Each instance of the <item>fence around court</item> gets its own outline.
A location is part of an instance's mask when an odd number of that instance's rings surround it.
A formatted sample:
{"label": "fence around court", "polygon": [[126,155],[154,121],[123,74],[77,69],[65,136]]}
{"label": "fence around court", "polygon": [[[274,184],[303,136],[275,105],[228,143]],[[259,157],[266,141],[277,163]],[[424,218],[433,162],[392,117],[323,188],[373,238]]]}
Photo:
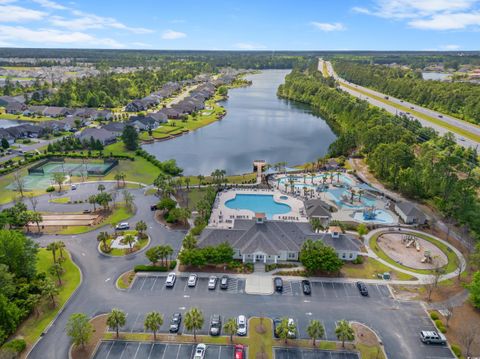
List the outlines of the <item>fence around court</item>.
{"label": "fence around court", "polygon": [[102,163],[80,162],[67,162],[62,158],[50,158],[41,161],[35,165],[28,169],[28,175],[37,175],[44,176],[53,173],[60,172],[72,175],[103,176],[110,172],[113,168],[119,164],[118,159],[104,159]]}

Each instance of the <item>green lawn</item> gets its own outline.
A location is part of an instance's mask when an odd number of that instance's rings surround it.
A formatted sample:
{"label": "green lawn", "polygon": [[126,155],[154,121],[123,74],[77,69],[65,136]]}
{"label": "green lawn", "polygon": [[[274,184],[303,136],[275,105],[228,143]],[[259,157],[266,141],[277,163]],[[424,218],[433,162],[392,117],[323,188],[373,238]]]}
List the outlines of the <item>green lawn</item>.
{"label": "green lawn", "polygon": [[[19,192],[13,190],[6,187],[14,182],[14,173],[10,173],[6,175],[0,176],[0,204],[4,204],[12,201],[14,198],[19,196]],[[24,193],[27,195],[32,195],[37,196],[45,193],[45,189],[41,189],[37,190],[27,191]],[[22,177],[28,175],[27,168],[23,168],[17,171]]]}
{"label": "green lawn", "polygon": [[[63,286],[60,288],[60,292],[56,299],[57,303],[56,307],[52,308],[49,303],[44,304],[41,309],[42,311],[41,315],[37,318],[33,315],[28,318],[20,327],[17,333],[17,335],[24,337],[28,344],[33,344],[65,303],[79,284],[81,276],[80,271],[74,264],[72,261],[69,253],[65,250],[66,259],[63,263],[63,267],[65,271],[62,277]],[[37,271],[46,273],[48,277],[52,277],[47,271],[53,263],[52,253],[43,248],[40,248],[38,254]]]}
{"label": "green lawn", "polygon": [[452,132],[453,132],[475,141],[480,141],[480,136],[474,134],[469,131],[459,127],[450,124],[445,122],[438,118],[427,115],[410,108],[406,106],[395,103],[380,96],[377,96],[368,92],[353,86],[351,86],[343,82],[341,84],[346,87],[362,94],[373,98],[376,100],[389,105],[403,112],[409,112],[413,115],[417,117],[436,124],[445,128]]}
{"label": "green lawn", "polygon": [[[113,256],[118,256],[118,257],[127,255],[135,252],[131,252],[127,249],[119,249],[115,248],[106,254]],[[148,243],[148,237],[140,240],[135,244],[134,248],[138,251],[144,248]],[[124,231],[124,234],[130,234],[134,236],[137,236],[137,231],[135,230],[131,230],[127,231]],[[109,247],[113,240],[112,238],[107,240],[107,244]],[[103,250],[103,245],[104,244],[100,243],[100,250],[105,253]]]}
{"label": "green lawn", "polygon": [[80,234],[88,232],[107,225],[117,224],[118,223],[124,221],[132,216],[134,214],[128,212],[124,205],[117,203],[117,208],[113,210],[114,211],[99,224],[94,226],[70,226],[65,229],[60,231],[59,234],[66,235]]}
{"label": "green lawn", "polygon": [[[256,173],[246,173],[248,174],[237,175],[227,176],[228,182],[230,184],[234,184],[251,183],[249,182],[256,179]],[[188,176],[190,179],[190,186],[195,186],[199,184],[199,180],[197,176]],[[204,176],[206,177],[202,180],[202,184],[211,184],[212,182],[212,177],[210,176]],[[183,183],[185,183],[184,180]]]}
{"label": "green lawn", "polygon": [[[26,116],[22,115],[10,114],[5,113],[5,111],[0,109],[0,114],[2,119],[14,120],[25,121],[37,122],[50,121],[54,119],[50,117],[41,116],[39,117],[34,117]],[[60,118],[56,118],[57,120]]]}
{"label": "green lawn", "polygon": [[377,279],[377,274],[379,273],[390,272],[394,278],[392,279],[403,280],[414,280],[418,279],[407,274],[402,272],[396,271],[380,262],[372,258],[366,257],[363,264],[348,264],[344,265],[341,271],[344,276],[354,278]]}
{"label": "green lawn", "polygon": [[[418,237],[428,241],[432,243],[436,246],[446,255],[448,259],[448,263],[442,268],[444,270],[445,274],[453,272],[457,269],[455,264],[456,254],[452,251],[446,245],[431,237],[427,235],[423,234],[404,232],[402,231],[403,234],[411,234]],[[376,234],[371,238],[369,243],[370,247],[379,257],[393,265],[397,267],[411,271],[420,274],[431,274],[434,272],[432,270],[422,269],[416,269],[405,266],[400,264],[396,262],[391,258],[377,245],[377,240],[380,234]]]}
{"label": "green lawn", "polygon": [[136,156],[135,161],[125,160],[119,160],[119,165],[113,169],[110,173],[103,177],[103,179],[108,180],[114,180],[115,174],[118,172],[122,172],[126,174],[125,180],[128,181],[139,182],[147,184],[151,184],[157,178],[160,173],[160,169],[142,157]]}
{"label": "green lawn", "polygon": [[52,203],[64,204],[69,203],[71,201],[70,197],[60,197],[58,198],[53,198],[48,201]]}

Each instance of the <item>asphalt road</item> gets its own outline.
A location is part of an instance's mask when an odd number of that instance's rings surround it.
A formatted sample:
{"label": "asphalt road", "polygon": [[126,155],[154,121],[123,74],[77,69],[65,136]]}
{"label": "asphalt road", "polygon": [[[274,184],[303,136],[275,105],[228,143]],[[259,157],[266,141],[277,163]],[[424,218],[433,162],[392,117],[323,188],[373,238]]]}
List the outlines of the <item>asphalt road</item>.
{"label": "asphalt road", "polygon": [[[370,297],[362,297],[352,284],[318,282],[312,283],[312,296],[306,296],[301,292],[298,279],[286,280],[283,294],[266,295],[246,295],[244,279],[232,278],[228,290],[207,290],[206,278],[200,278],[196,288],[187,288],[185,278],[179,277],[173,290],[164,286],[165,275],[137,277],[130,290],[123,291],[115,289],[115,280],[123,272],[132,269],[134,265],[147,262],[144,253],[126,257],[106,257],[98,253],[96,236],[102,228],[82,235],[64,236],[51,235],[34,238],[43,246],[54,240],[63,240],[83,273],[83,281],[79,289],[50,328],[46,330],[42,338],[29,355],[32,359],[66,359],[70,342],[64,331],[67,319],[73,313],[82,312],[91,317],[108,312],[113,308],[119,308],[127,313],[127,323],[123,330],[134,332],[142,331],[144,314],[154,310],[162,312],[166,320],[160,331],[165,331],[170,317],[174,312],[184,312],[194,306],[202,310],[206,318],[204,328],[199,332],[207,334],[210,316],[220,313],[222,320],[242,314],[248,317],[261,316],[273,318],[286,316],[294,319],[299,329],[298,337],[306,338],[305,329],[310,319],[321,319],[326,329],[326,339],[335,339],[335,323],[342,319],[353,320],[364,323],[371,327],[380,335],[389,358],[452,358],[448,349],[444,347],[423,345],[418,338],[418,331],[434,328],[419,302],[400,302],[391,298],[388,288],[383,285],[369,285]],[[170,244],[178,251],[185,233],[168,230],[154,220],[150,207],[158,199],[153,196],[144,196],[142,189],[129,190],[135,197],[137,213],[128,221],[132,224],[143,218],[147,223],[148,232],[152,240],[150,246],[161,244]],[[86,204],[68,205],[54,205],[48,202],[49,195],[39,197],[38,209],[73,211],[82,208]],[[67,195],[83,197],[96,190],[97,184],[79,185],[78,191],[69,191]],[[301,359],[309,356],[292,356],[288,358]],[[108,190],[113,190],[112,184],[107,184]]]}
{"label": "asphalt road", "polygon": [[[347,81],[339,77],[335,72],[330,62],[326,62],[329,74],[336,79],[341,89],[360,99],[366,100],[373,105],[384,109],[390,113],[397,114],[401,111],[394,107],[367,95],[345,86],[345,84],[378,97],[383,98],[387,95]],[[432,117],[451,125],[461,128],[479,136],[480,136],[480,127],[444,114],[417,105],[388,95],[388,100],[408,108],[405,112],[412,110]],[[419,121],[423,126],[432,128],[441,134],[452,132],[448,129],[439,125],[423,119],[412,114],[409,114],[409,116]],[[453,133],[458,144],[465,147],[471,147],[476,148],[480,143],[456,133]],[[322,60],[319,60],[319,72],[322,68]]]}

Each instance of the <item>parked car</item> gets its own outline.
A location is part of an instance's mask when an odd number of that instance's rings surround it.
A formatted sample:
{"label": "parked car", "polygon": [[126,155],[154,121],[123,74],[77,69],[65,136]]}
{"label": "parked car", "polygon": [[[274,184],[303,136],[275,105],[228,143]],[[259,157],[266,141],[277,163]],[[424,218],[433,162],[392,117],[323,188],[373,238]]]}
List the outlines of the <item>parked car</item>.
{"label": "parked car", "polygon": [[[291,339],[295,339],[296,337],[296,331],[291,331],[289,330],[287,334],[288,338]],[[294,321],[292,318],[288,318],[288,324],[289,326],[296,323]]]}
{"label": "parked car", "polygon": [[247,318],[243,315],[239,315],[237,319],[237,325],[238,329],[237,330],[237,335],[241,336],[245,336],[247,333]]}
{"label": "parked car", "polygon": [[158,209],[157,205],[151,205],[150,208],[151,211],[156,211]]}
{"label": "parked car", "polygon": [[275,338],[279,338],[279,336],[277,332],[277,328],[278,328],[282,321],[280,318],[277,318],[273,319],[273,330],[274,336]]}
{"label": "parked car", "polygon": [[215,336],[219,336],[221,331],[221,319],[220,315],[216,314],[214,314],[211,319],[210,324],[210,335]]}
{"label": "parked car", "polygon": [[166,279],[165,285],[167,286],[165,287],[170,287],[170,288],[174,287],[174,286],[176,279],[176,274],[172,272],[170,273],[169,273]]}
{"label": "parked car", "polygon": [[71,190],[76,190],[77,188],[76,184],[72,184],[71,186]]}
{"label": "parked car", "polygon": [[187,283],[188,287],[195,287],[197,282],[197,275],[195,274],[190,274],[188,278],[188,282]]}
{"label": "parked car", "polygon": [[88,214],[92,212],[91,209],[85,209],[84,211],[83,209],[83,214]]}
{"label": "parked car", "polygon": [[218,278],[215,276],[210,276],[209,278],[208,285],[208,289],[211,290],[217,289],[216,288]]}
{"label": "parked car", "polygon": [[179,312],[173,314],[171,320],[170,319],[170,324],[169,331],[172,333],[176,333],[179,331],[181,323],[182,317],[181,313],[177,313]]}
{"label": "parked car", "polygon": [[276,291],[278,292],[282,292],[283,290],[283,282],[282,278],[278,277],[275,277],[274,280],[274,286]]}
{"label": "parked car", "polygon": [[310,295],[311,293],[311,285],[309,280],[302,280],[301,284],[302,286],[303,293],[306,295]]}
{"label": "parked car", "polygon": [[437,344],[446,345],[447,341],[446,337],[441,333],[434,331],[421,331],[420,334],[420,339],[423,343],[428,344]]}
{"label": "parked car", "polygon": [[244,359],[244,346],[240,344],[236,344],[234,348],[234,359]]}
{"label": "parked car", "polygon": [[228,276],[225,275],[221,277],[220,284],[220,289],[224,290],[228,289],[228,283],[229,279]]}
{"label": "parked car", "polygon": [[128,230],[130,227],[128,222],[123,222],[118,224],[117,223],[116,229],[119,230]]}
{"label": "parked car", "polygon": [[368,290],[364,282],[358,281],[356,284],[359,291],[362,296],[367,296],[369,295]]}
{"label": "parked car", "polygon": [[438,115],[439,118],[443,118],[443,115]]}
{"label": "parked car", "polygon": [[201,343],[197,345],[195,351],[193,358],[194,359],[203,359],[205,358],[206,346],[205,344]]}

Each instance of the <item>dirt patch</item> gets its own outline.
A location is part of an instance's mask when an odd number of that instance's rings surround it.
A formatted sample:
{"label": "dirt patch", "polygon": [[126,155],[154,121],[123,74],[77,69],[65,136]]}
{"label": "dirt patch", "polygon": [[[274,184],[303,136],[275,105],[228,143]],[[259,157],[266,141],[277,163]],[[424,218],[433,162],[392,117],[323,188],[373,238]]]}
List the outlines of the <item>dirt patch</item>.
{"label": "dirt patch", "polygon": [[[432,269],[439,266],[442,267],[448,264],[448,258],[439,248],[432,243],[422,238],[408,234],[394,233],[382,233],[377,240],[377,244],[385,253],[387,255],[398,263],[411,268],[420,269]],[[425,253],[430,251],[430,255],[433,260],[430,264],[428,261],[421,262],[425,259]]]}
{"label": "dirt patch", "polygon": [[93,327],[93,333],[91,338],[88,344],[84,348],[78,347],[74,347],[72,350],[72,359],[80,359],[91,358],[96,347],[100,340],[102,340],[104,334],[106,330],[106,326],[107,314],[96,317],[90,321]]}
{"label": "dirt patch", "polygon": [[[445,282],[440,282],[436,289],[434,287],[431,297],[431,302],[435,303],[447,301],[447,300],[465,290],[464,283],[469,282],[469,277],[463,278],[460,282],[455,279]],[[428,290],[425,286],[419,285],[391,285],[391,287],[394,292],[396,298],[399,299],[428,301]]]}
{"label": "dirt patch", "polygon": [[161,211],[156,211],[155,213],[155,217],[158,222],[164,226],[170,229],[175,230],[187,230],[191,227],[188,223],[186,224],[180,222],[174,223],[167,223],[164,217],[164,213]]}
{"label": "dirt patch", "polygon": [[[446,335],[449,342],[452,344],[458,345],[461,349],[463,355],[466,355],[465,346],[463,342],[468,333],[470,327],[475,326],[479,327],[476,337],[470,349],[470,357],[480,357],[480,310],[474,308],[469,302],[466,302],[461,306],[454,308],[453,313],[448,326]],[[446,325],[446,321],[444,317],[440,316],[442,322]]]}
{"label": "dirt patch", "polygon": [[368,346],[375,346],[379,345],[378,339],[377,338],[374,332],[369,328],[365,326],[358,323],[352,323],[352,328],[354,329],[355,333],[355,337],[357,342],[364,344]]}

